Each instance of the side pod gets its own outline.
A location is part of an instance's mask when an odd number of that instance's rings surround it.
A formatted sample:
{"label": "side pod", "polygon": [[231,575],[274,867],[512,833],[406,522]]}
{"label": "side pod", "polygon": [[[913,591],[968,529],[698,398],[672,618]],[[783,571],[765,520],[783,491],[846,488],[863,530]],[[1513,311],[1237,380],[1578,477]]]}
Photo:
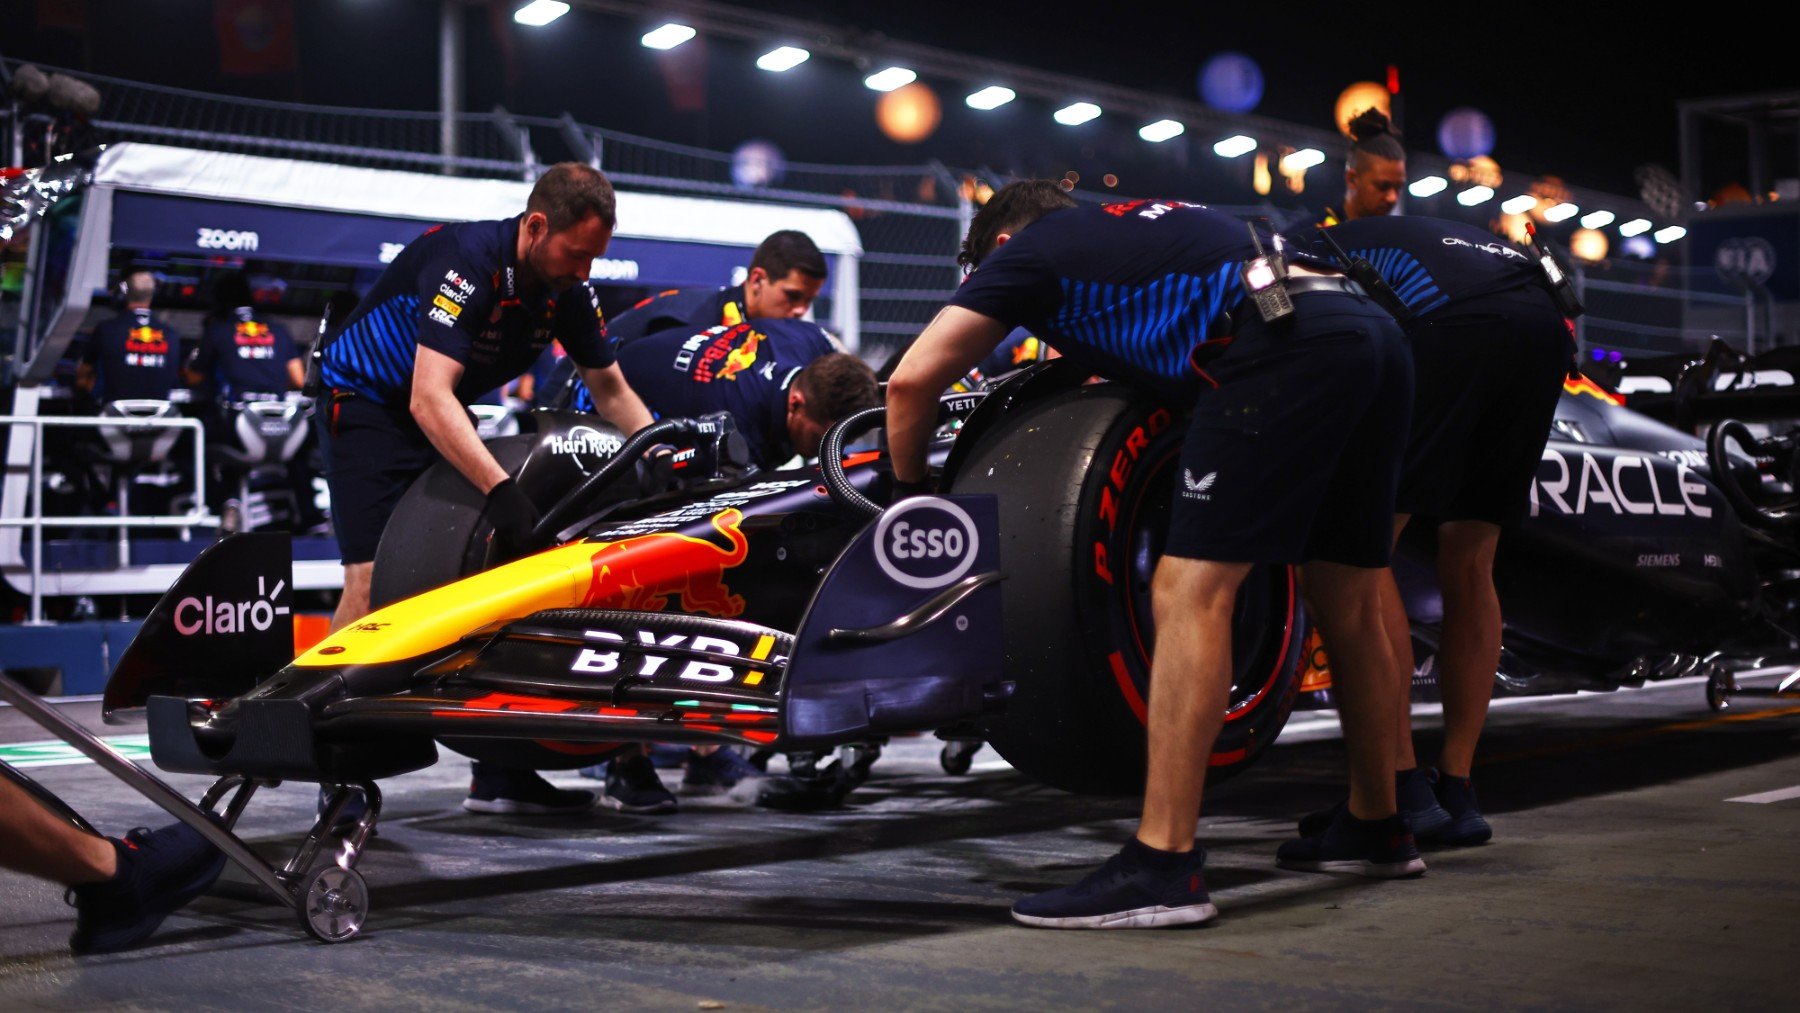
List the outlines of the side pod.
{"label": "side pod", "polygon": [[145,706],[149,696],[232,698],[246,692],[293,659],[291,539],[285,534],[248,533],[229,536],[203,551],[156,604],[109,678],[103,697],[103,715],[110,724]]}
{"label": "side pod", "polygon": [[1004,704],[1013,687],[1004,681],[997,512],[993,496],[914,497],[891,506],[857,536],[830,567],[802,620],[783,686],[782,748],[801,749],[833,745],[862,736],[931,729],[979,716]]}

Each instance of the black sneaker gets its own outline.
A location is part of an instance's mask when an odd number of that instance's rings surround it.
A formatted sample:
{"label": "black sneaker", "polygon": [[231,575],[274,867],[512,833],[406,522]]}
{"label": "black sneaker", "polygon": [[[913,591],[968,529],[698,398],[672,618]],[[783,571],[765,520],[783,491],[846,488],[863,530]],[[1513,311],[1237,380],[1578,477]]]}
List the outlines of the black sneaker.
{"label": "black sneaker", "polygon": [[117,854],[117,870],[110,880],[70,888],[77,911],[77,925],[70,939],[70,949],[77,954],[114,952],[134,946],[152,934],[167,915],[194,899],[215,881],[227,861],[224,855],[193,828],[179,823],[154,831],[142,828],[131,830],[124,839],[109,839]]}
{"label": "black sneaker", "polygon": [[1492,838],[1492,828],[1480,811],[1470,779],[1445,775],[1434,769],[1430,772],[1436,797],[1448,817],[1446,825],[1437,835],[1438,840],[1454,846],[1470,846],[1485,843]]}
{"label": "black sneaker", "polygon": [[591,791],[558,789],[533,771],[498,767],[478,762],[472,764],[472,782],[469,796],[461,804],[466,811],[488,814],[558,815],[584,812],[593,807],[595,796]]}
{"label": "black sneaker", "polygon": [[1348,872],[1376,878],[1396,878],[1420,874],[1427,870],[1412,833],[1398,814],[1381,820],[1365,821],[1353,817],[1346,808],[1332,821],[1323,834],[1293,839],[1282,844],[1277,851],[1278,866],[1293,870],[1323,872]]}
{"label": "black sneaker", "polygon": [[603,805],[623,812],[640,813],[668,812],[677,808],[678,800],[662,783],[650,758],[640,753],[613,759],[608,765],[605,790],[600,800]]}
{"label": "black sneaker", "polygon": [[1216,916],[1216,907],[1211,903],[1202,874],[1206,853],[1199,847],[1181,854],[1152,849],[1133,838],[1102,866],[1073,885],[1029,896],[1014,903],[1011,916],[1022,924],[1045,928],[1090,929],[1152,928],[1204,922]]}
{"label": "black sneaker", "polygon": [[727,793],[743,784],[748,791],[754,787],[753,783],[767,778],[766,772],[757,768],[731,747],[723,747],[707,755],[690,751],[680,789],[683,795],[715,795]]}
{"label": "black sneaker", "polygon": [[[1396,796],[1399,811],[1417,840],[1432,839],[1451,822],[1450,814],[1443,809],[1433,791],[1434,770],[1415,767],[1395,774]],[[1347,804],[1341,801],[1330,807],[1308,814],[1299,821],[1298,829],[1300,837],[1315,837],[1323,834],[1340,812],[1345,810]]]}

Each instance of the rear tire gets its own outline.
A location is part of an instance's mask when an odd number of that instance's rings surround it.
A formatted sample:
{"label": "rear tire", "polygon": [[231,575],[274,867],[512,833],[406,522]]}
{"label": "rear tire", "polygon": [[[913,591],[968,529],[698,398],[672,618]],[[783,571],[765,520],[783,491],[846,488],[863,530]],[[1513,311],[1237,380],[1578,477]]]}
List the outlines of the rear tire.
{"label": "rear tire", "polygon": [[[1145,710],[1153,636],[1148,587],[1163,544],[1185,426],[1166,409],[1154,408],[1117,385],[1094,385],[1066,391],[1013,411],[984,433],[952,481],[955,493],[994,493],[999,501],[1007,675],[1018,687],[1005,711],[987,722],[988,739],[1002,756],[1027,775],[1072,792],[1133,793],[1142,789],[1145,758]],[[1273,741],[1292,710],[1299,682],[1304,619],[1292,570],[1280,565],[1254,568],[1240,591],[1233,637],[1234,678],[1230,708],[1210,763],[1213,778],[1243,770]]]}

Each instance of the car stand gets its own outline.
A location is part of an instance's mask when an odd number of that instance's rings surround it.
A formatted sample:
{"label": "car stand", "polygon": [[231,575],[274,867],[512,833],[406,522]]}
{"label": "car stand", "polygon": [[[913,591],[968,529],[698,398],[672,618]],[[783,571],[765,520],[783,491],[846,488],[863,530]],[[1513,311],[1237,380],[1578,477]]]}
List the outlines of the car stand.
{"label": "car stand", "polygon": [[[218,779],[198,805],[9,678],[0,673],[0,696],[20,712],[211,842],[278,901],[292,909],[306,932],[322,942],[343,942],[359,934],[370,907],[368,886],[354,868],[368,840],[373,836],[381,810],[381,793],[372,781],[326,785],[331,797],[297,853],[278,870],[233,833],[235,823],[259,787],[278,785],[280,781],[233,774]],[[367,805],[333,862],[309,873],[333,826],[352,797],[360,794]],[[229,793],[230,799],[222,814],[215,809]],[[61,804],[54,807],[65,813],[71,811]]]}

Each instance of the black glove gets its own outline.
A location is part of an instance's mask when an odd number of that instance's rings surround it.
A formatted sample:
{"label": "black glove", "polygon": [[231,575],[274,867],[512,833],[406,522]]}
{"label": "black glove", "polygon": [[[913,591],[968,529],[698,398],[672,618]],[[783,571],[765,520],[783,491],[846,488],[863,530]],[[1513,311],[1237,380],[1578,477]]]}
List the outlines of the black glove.
{"label": "black glove", "polygon": [[494,486],[488,493],[483,510],[483,517],[493,528],[488,556],[490,565],[497,565],[525,555],[537,548],[532,543],[532,531],[540,519],[539,511],[511,477]]}

